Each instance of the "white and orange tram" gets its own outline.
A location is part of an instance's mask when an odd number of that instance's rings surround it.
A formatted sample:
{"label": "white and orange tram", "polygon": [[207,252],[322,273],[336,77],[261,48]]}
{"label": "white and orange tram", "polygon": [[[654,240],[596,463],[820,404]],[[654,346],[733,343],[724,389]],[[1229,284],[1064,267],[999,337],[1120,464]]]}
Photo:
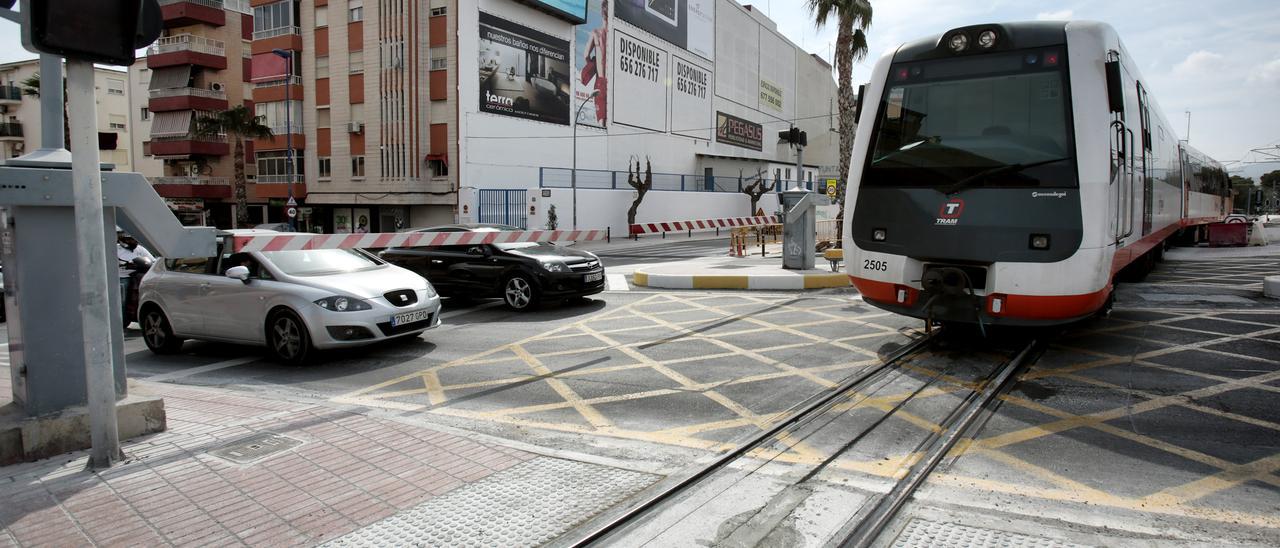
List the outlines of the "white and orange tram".
{"label": "white and orange tram", "polygon": [[852,213],[843,235],[848,274],[867,302],[891,311],[942,322],[1024,325],[1064,324],[1093,314],[1109,305],[1116,277],[1146,272],[1172,238],[1196,236],[1206,224],[1222,220],[1230,210],[1229,180],[1221,165],[1181,143],[1151,97],[1137,66],[1111,27],[1102,23],[1075,21],[971,25],[899,47],[879,60],[864,93],[845,203]]}

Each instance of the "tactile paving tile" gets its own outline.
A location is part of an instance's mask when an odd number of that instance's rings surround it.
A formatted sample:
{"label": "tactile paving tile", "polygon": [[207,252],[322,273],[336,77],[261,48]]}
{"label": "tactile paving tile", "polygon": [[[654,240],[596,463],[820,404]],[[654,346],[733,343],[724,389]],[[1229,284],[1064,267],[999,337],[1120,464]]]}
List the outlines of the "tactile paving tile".
{"label": "tactile paving tile", "polygon": [[924,547],[932,548],[943,547],[1030,547],[1070,548],[1087,546],[1057,540],[992,529],[924,520],[913,517],[891,545],[895,548]]}
{"label": "tactile paving tile", "polygon": [[334,540],[324,546],[438,546],[461,547],[497,546],[501,547],[536,546],[547,542],[660,479],[653,475],[562,459],[539,457],[452,491],[413,508]]}

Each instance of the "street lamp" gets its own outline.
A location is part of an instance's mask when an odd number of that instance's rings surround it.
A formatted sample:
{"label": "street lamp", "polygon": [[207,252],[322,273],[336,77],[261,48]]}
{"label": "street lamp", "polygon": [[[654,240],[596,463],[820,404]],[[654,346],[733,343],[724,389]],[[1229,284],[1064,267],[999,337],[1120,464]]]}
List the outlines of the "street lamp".
{"label": "street lamp", "polygon": [[[294,182],[293,173],[294,155],[291,138],[292,133],[291,120],[290,90],[293,71],[293,55],[292,51],[276,48],[271,52],[287,61],[287,72],[284,80],[285,88],[286,132],[286,140],[287,156],[286,169],[288,196],[286,208],[293,206],[289,202],[293,202],[293,186]],[[291,232],[296,230],[294,217],[288,217],[288,222]]]}
{"label": "street lamp", "polygon": [[587,98],[583,100],[576,112],[573,121],[573,135],[572,144],[573,148],[572,157],[571,182],[572,194],[572,227],[574,231],[578,229],[576,182],[576,164],[577,148],[576,143],[578,119],[582,110],[588,102],[598,96],[599,89],[593,91]]}

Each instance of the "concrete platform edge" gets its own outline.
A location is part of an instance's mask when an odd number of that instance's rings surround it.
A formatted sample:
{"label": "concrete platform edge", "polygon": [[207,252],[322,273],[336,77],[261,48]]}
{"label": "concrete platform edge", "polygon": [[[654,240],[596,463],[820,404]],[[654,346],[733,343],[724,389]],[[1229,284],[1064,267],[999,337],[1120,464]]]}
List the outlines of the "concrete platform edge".
{"label": "concrete platform edge", "polygon": [[633,283],[638,286],[671,289],[735,289],[758,290],[795,290],[846,287],[851,285],[849,278],[845,273],[814,272],[810,273],[751,274],[731,275],[670,274],[638,270],[633,275]]}
{"label": "concrete platform edge", "polygon": [[[91,447],[88,411],[86,406],[75,407],[56,414],[38,417],[27,417],[19,405],[12,402],[0,408],[0,466],[34,461]],[[165,431],[167,423],[163,399],[155,396],[131,395],[116,403],[120,441],[148,434]]]}

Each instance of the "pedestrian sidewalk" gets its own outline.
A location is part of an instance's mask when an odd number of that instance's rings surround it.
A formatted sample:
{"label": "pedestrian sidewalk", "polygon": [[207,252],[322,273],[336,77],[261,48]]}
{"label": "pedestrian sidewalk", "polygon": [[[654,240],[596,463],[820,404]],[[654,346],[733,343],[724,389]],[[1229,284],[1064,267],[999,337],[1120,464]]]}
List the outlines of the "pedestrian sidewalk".
{"label": "pedestrian sidewalk", "polygon": [[[86,452],[0,468],[0,546],[167,545],[312,545],[351,534],[351,543],[360,544],[390,527],[402,535],[396,543],[460,544],[477,541],[508,545],[536,530],[547,540],[613,504],[656,479],[652,475],[545,456],[425,427],[314,404],[274,401],[227,391],[134,381],[130,390],[163,397],[168,416],[168,431],[124,442],[128,461],[99,473],[85,471]],[[514,487],[516,497],[528,497],[543,484],[559,491],[545,493],[542,500],[517,500],[477,515],[495,488]],[[469,518],[442,520],[439,513],[470,505]],[[512,522],[500,538],[485,522],[499,518]],[[560,507],[573,512],[557,516]],[[623,486],[612,492],[607,485]]]}
{"label": "pedestrian sidewalk", "polygon": [[727,248],[723,255],[668,263],[638,266],[632,275],[634,285],[655,288],[682,289],[737,289],[760,290],[792,290],[849,287],[852,283],[845,272],[833,272],[827,267],[828,261],[820,256],[815,257],[815,270],[788,270],[782,268],[782,244],[765,244],[763,257],[759,246],[746,248],[747,257],[729,256]]}

